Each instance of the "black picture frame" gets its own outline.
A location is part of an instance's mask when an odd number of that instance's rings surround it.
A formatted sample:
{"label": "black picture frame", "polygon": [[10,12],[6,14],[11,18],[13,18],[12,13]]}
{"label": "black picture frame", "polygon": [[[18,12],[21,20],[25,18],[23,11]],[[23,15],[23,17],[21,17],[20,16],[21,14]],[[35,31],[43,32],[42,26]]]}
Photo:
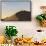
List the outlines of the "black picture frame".
{"label": "black picture frame", "polygon": [[[2,2],[2,16],[1,16],[1,21],[31,21],[31,1],[5,1],[5,0],[3,1],[3,0],[1,2]],[[24,3],[25,2],[24,6],[25,5],[26,9],[29,9],[29,11],[28,10],[24,10],[23,9],[19,11],[18,11],[12,15],[10,17],[2,18],[5,17],[3,15],[6,13],[3,14],[3,12],[6,12],[3,10],[3,8],[5,8],[5,7],[7,8],[7,6],[5,6],[5,5],[7,5],[8,2],[8,5],[11,5],[12,6],[12,4],[9,4],[9,3],[16,3],[16,2],[18,3],[19,2],[19,3]],[[28,5],[27,5],[29,3],[29,8]],[[15,16],[17,17],[15,18]],[[13,4],[16,5],[16,4]],[[3,3],[5,3],[3,4]],[[6,4],[4,5],[4,4]],[[4,5],[4,7],[3,6]],[[8,7],[8,8],[10,8]],[[27,4],[26,3],[27,3]],[[25,4],[26,4],[26,5]],[[16,8],[16,7],[15,7]],[[23,8],[24,8],[24,7]],[[21,9],[21,8],[20,8]],[[2,17],[3,16],[3,17]]]}

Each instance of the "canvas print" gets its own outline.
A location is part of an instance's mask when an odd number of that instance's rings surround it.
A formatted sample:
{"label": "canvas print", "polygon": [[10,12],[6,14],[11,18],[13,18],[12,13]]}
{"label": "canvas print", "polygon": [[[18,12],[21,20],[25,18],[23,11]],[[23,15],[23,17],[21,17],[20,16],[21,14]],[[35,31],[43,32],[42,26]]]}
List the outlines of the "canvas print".
{"label": "canvas print", "polygon": [[31,19],[31,15],[30,6],[30,2],[2,2],[2,16],[1,20],[4,21],[30,21]]}

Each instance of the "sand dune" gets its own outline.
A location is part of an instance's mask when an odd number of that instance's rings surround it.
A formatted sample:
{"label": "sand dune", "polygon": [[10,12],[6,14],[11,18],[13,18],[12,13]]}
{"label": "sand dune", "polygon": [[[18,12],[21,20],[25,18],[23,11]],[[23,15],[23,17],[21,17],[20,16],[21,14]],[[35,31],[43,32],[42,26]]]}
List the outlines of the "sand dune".
{"label": "sand dune", "polygon": [[7,17],[3,19],[0,20],[4,21],[30,21],[31,19],[31,13],[32,12],[28,11],[23,10],[25,11],[20,11],[13,15],[9,17]]}

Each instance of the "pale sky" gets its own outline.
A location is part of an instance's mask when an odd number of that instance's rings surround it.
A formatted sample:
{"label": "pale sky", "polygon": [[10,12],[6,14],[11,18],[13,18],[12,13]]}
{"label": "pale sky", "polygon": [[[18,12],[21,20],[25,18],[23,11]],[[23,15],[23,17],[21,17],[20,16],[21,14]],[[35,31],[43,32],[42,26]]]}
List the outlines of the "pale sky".
{"label": "pale sky", "polygon": [[29,0],[1,0],[4,1],[31,1]]}
{"label": "pale sky", "polygon": [[30,2],[3,2],[2,5],[2,18],[4,18],[8,16],[10,16],[14,14],[19,11],[24,10],[30,11]]}

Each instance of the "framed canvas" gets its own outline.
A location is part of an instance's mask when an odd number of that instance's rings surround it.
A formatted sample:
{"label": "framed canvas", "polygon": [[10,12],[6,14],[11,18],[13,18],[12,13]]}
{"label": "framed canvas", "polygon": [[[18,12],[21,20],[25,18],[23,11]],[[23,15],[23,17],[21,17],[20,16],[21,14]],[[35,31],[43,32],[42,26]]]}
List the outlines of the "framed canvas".
{"label": "framed canvas", "polygon": [[4,2],[6,1],[2,1],[2,12],[1,21],[31,21],[31,5],[30,7],[31,2],[29,1],[19,1],[9,2],[11,1],[7,2],[8,1]]}

